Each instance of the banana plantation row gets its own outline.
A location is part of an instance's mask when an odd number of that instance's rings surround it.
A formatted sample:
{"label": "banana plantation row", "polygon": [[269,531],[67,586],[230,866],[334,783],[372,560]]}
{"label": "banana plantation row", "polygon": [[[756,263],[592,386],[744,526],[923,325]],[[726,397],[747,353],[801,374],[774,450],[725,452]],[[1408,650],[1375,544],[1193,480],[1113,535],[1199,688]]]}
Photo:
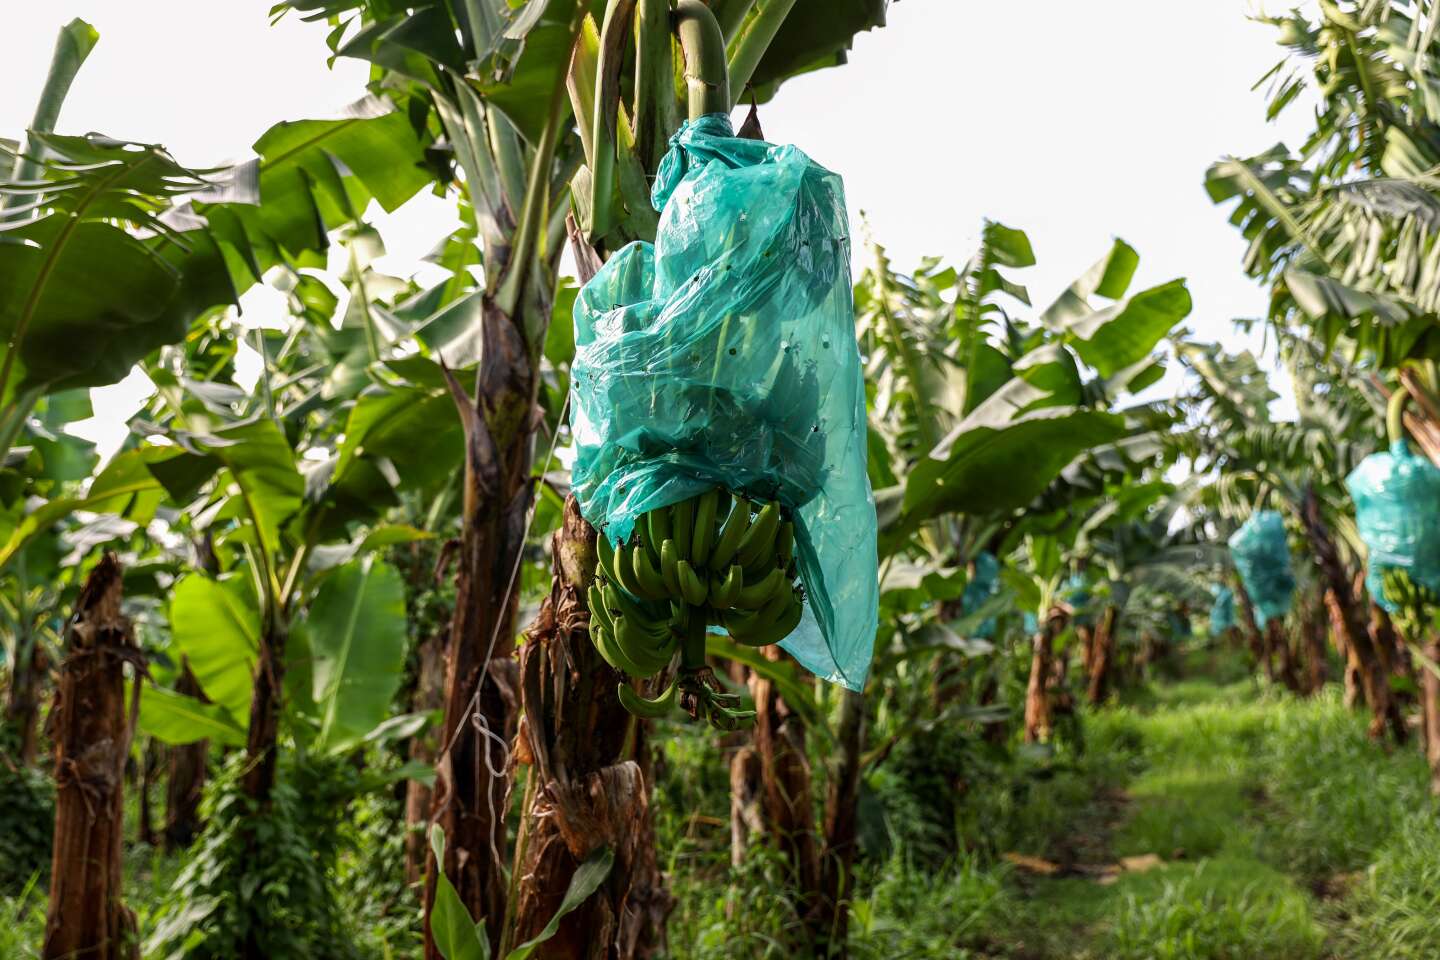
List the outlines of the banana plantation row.
{"label": "banana plantation row", "polygon": [[[840,180],[802,155],[764,142],[763,104],[790,76],[842,64],[854,34],[884,25],[885,0],[511,0],[287,0],[272,13],[327,22],[329,54],[368,62],[371,89],[341,117],[284,121],[259,135],[251,162],[215,171],[186,168],[159,146],[60,133],[64,95],[99,37],[80,20],[63,29],[31,130],[0,153],[0,568],[5,708],[0,737],[0,891],[24,913],[44,912],[43,957],[636,957],[702,954],[666,932],[743,870],[774,871],[771,955],[845,956],[869,858],[901,836],[993,856],[971,795],[974,757],[1001,766],[1079,735],[1079,715],[1168,664],[1194,623],[1249,653],[1268,679],[1305,694],[1324,685],[1330,646],[1343,658],[1346,700],[1370,712],[1373,736],[1407,740],[1411,704],[1440,785],[1440,659],[1429,574],[1439,553],[1440,462],[1440,269],[1435,31],[1403,4],[1345,2],[1273,20],[1289,53],[1275,73],[1275,113],[1309,90],[1320,102],[1305,148],[1217,162],[1205,184],[1249,244],[1243,268],[1273,293],[1264,323],[1294,385],[1298,419],[1272,420],[1273,391],[1257,358],[1191,337],[1186,283],[1136,284],[1140,255],[1120,240],[1066,289],[1033,299],[1022,280],[1036,258],[1025,232],[989,221],[969,261],[898,270],[874,241],[852,256]],[[368,221],[429,190],[453,204],[461,223],[429,256],[446,279],[426,288],[378,269],[384,241]],[[89,392],[138,368],[155,384],[120,451],[104,462],[66,427],[93,415]],[[1349,479],[1387,440],[1407,484],[1382,549]],[[285,322],[254,325],[233,304],[262,282],[285,294]],[[730,803],[719,819],[693,808],[693,774]],[[1248,566],[1247,537],[1265,523],[1270,561]],[[721,837],[708,859],[681,857],[704,830]],[[135,904],[137,871],[167,879]],[[724,923],[744,926],[746,904],[729,901]],[[748,100],[749,117],[734,134],[727,115]]]}

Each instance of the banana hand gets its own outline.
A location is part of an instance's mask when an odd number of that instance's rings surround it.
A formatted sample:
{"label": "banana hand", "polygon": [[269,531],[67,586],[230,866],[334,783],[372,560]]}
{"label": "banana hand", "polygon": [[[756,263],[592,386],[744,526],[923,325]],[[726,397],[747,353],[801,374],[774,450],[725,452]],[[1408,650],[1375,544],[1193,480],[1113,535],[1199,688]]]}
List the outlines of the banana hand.
{"label": "banana hand", "polygon": [[774,555],[776,537],[780,522],[780,508],[778,503],[772,501],[763,508],[741,542],[734,560],[747,569],[753,568],[762,558],[768,558]]}
{"label": "banana hand", "polygon": [[677,559],[689,560],[691,556],[692,542],[696,505],[696,498],[691,498],[676,504],[673,508],[673,526],[672,537],[675,542],[678,553]]}
{"label": "banana hand", "polygon": [[732,605],[745,610],[758,610],[766,606],[780,591],[789,589],[789,582],[783,570],[778,567],[772,567],[767,575],[756,583],[747,585],[739,591]]}
{"label": "banana hand", "polygon": [[663,717],[673,709],[677,698],[677,684],[673,680],[660,696],[652,700],[643,697],[632,688],[629,683],[621,681],[617,686],[617,696],[622,706],[634,716],[651,719]]}
{"label": "banana hand", "polygon": [[708,589],[705,583],[700,578],[689,561],[681,560],[677,564],[677,571],[683,597],[687,603],[693,606],[704,606],[708,597]]}
{"label": "banana hand", "polygon": [[743,498],[737,497],[723,525],[718,539],[712,551],[708,562],[710,569],[716,572],[726,571],[732,563],[740,544],[750,527],[751,506],[749,502]]}
{"label": "banana hand", "polygon": [[713,488],[700,496],[696,505],[689,561],[697,568],[703,568],[710,555],[715,536],[716,516],[720,493],[718,489]]}

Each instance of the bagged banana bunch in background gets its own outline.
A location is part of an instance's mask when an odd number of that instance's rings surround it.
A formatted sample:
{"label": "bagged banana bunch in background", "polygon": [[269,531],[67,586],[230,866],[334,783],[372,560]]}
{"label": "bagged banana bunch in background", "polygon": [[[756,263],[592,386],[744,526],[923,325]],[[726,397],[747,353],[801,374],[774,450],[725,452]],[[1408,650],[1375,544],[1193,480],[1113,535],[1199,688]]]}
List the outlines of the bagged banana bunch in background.
{"label": "bagged banana bunch in background", "polygon": [[1264,627],[1273,619],[1282,619],[1289,611],[1295,586],[1287,537],[1282,516],[1274,510],[1261,510],[1255,512],[1230,538],[1228,542],[1232,558],[1246,593],[1260,618],[1260,627]]}
{"label": "bagged banana bunch in background", "polygon": [[1386,572],[1404,571],[1415,584],[1433,594],[1440,593],[1440,468],[1411,451],[1405,439],[1396,439],[1388,450],[1370,455],[1355,468],[1344,482],[1355,504],[1358,532],[1367,549],[1367,588],[1372,598],[1389,612],[1396,613],[1398,606],[1385,584]]}
{"label": "bagged banana bunch in background", "polygon": [[[841,180],[793,147],[735,138],[728,117],[712,113],[686,123],[672,139],[652,192],[652,203],[661,213],[655,245],[635,241],[616,253],[582,290],[575,305],[576,354],[572,377],[573,487],[584,517],[602,532],[601,582],[592,598],[592,633],[607,660],[632,676],[649,676],[665,668],[679,649],[681,705],[696,716],[696,698],[734,707],[702,666],[705,632],[726,632],[740,644],[778,643],[814,674],[858,691],[866,679],[877,623],[876,515],[866,472],[865,396],[853,317],[848,226]],[[651,703],[620,692],[634,709]],[[674,685],[654,708],[667,707]]]}
{"label": "bagged banana bunch in background", "polygon": [[1212,585],[1211,590],[1213,601],[1209,616],[1209,630],[1212,635],[1218,635],[1235,626],[1234,596],[1233,592],[1229,587],[1222,585]]}

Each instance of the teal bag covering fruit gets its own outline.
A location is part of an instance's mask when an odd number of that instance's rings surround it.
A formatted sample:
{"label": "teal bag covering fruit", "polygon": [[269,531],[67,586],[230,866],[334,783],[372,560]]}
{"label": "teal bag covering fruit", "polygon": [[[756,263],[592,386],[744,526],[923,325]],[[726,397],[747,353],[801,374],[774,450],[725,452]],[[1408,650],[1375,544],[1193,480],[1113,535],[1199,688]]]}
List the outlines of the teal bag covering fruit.
{"label": "teal bag covering fruit", "polygon": [[1402,569],[1417,583],[1434,592],[1440,592],[1440,470],[1426,458],[1413,453],[1404,439],[1395,441],[1388,450],[1368,456],[1345,480],[1355,505],[1358,531],[1368,550],[1366,586],[1374,600],[1392,613],[1397,606],[1387,598],[1383,583],[1385,570]]}
{"label": "teal bag covering fruit", "polygon": [[1229,540],[1231,556],[1245,590],[1260,619],[1260,626],[1264,627],[1272,619],[1282,618],[1288,613],[1295,584],[1286,534],[1281,514],[1271,510],[1262,510],[1254,513]]}
{"label": "teal bag covering fruit", "polygon": [[866,472],[867,426],[861,364],[854,331],[848,226],[841,179],[794,148],[734,137],[728,117],[712,113],[686,123],[671,140],[651,195],[660,216],[655,244],[636,241],[617,251],[582,289],[575,304],[576,354],[572,372],[573,488],[584,516],[615,544],[626,542],[641,515],[719,486],[757,502],[778,501],[795,523],[795,551],[805,595],[804,616],[782,646],[817,676],[859,690],[866,679],[877,625],[878,592],[875,508]]}

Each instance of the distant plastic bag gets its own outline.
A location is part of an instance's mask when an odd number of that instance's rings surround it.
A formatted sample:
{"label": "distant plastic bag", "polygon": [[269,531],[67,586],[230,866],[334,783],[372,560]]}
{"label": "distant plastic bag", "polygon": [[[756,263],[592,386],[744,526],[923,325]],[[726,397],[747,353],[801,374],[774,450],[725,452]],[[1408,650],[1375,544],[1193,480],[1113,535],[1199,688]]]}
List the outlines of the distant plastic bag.
{"label": "distant plastic bag", "polygon": [[1373,600],[1392,612],[1396,607],[1385,598],[1383,575],[1387,569],[1403,569],[1418,583],[1434,591],[1440,591],[1440,470],[1426,458],[1413,453],[1404,440],[1397,440],[1388,451],[1370,455],[1346,478],[1346,485],[1354,501],[1359,535],[1368,548],[1367,587]]}
{"label": "distant plastic bag", "polygon": [[1092,599],[1089,580],[1081,573],[1075,572],[1068,577],[1060,593],[1060,599],[1072,609],[1071,622],[1077,625],[1093,625],[1094,619],[1093,612],[1090,607]]}
{"label": "distant plastic bag", "polygon": [[1223,633],[1235,625],[1234,593],[1229,588],[1223,585],[1215,585],[1211,589],[1214,598],[1210,612],[1210,634],[1215,635]]}
{"label": "distant plastic bag", "polygon": [[652,201],[661,214],[655,245],[636,241],[617,252],[585,286],[575,303],[576,355],[572,371],[573,487],[584,516],[617,543],[628,537],[638,516],[719,485],[756,500],[777,499],[795,513],[797,555],[808,602],[800,627],[782,644],[802,665],[823,678],[861,690],[871,658],[878,619],[876,515],[866,471],[867,431],[863,378],[854,330],[847,217],[841,180],[792,147],[734,138],[728,117],[716,113],[685,124],[673,138],[653,188]]}
{"label": "distant plastic bag", "polygon": [[[974,572],[967,584],[962,595],[962,609],[967,614],[979,609],[996,591],[999,581],[999,563],[994,554],[988,551],[981,551],[974,559]],[[976,639],[993,639],[996,628],[996,618],[987,616],[972,632],[972,637]]]}
{"label": "distant plastic bag", "polygon": [[1260,617],[1260,626],[1264,627],[1272,619],[1282,618],[1288,613],[1295,585],[1286,533],[1281,515],[1275,511],[1263,510],[1254,513],[1229,540],[1231,555],[1249,599]]}

